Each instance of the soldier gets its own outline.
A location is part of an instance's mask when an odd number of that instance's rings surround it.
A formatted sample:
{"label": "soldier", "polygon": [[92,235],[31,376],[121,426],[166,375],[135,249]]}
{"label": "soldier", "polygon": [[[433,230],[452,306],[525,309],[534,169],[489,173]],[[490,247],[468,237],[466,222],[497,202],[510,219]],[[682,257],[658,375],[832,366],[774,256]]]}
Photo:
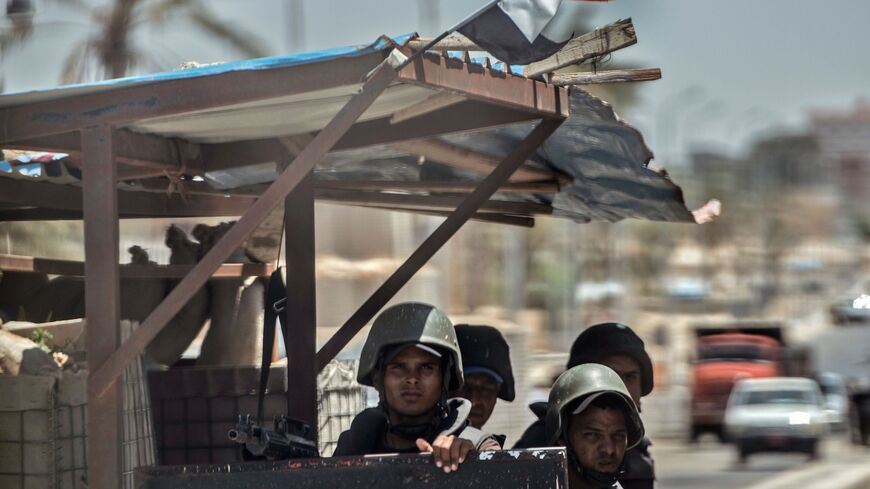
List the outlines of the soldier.
{"label": "soldier", "polygon": [[614,489],[623,487],[618,482],[624,472],[623,461],[626,451],[639,443],[643,439],[644,428],[635,405],[627,389],[616,372],[600,364],[588,363],[571,368],[562,374],[555,382],[550,392],[545,424],[547,444],[565,446],[569,461],[568,484],[569,489]]}
{"label": "soldier", "polygon": [[484,325],[475,326],[462,324],[455,327],[458,342],[462,357],[464,374],[464,387],[455,394],[471,401],[472,405],[469,417],[470,425],[480,430],[490,417],[499,398],[509,402],[514,400],[515,396],[514,382],[509,353],[509,346],[500,331],[493,327]]}
{"label": "soldier", "polygon": [[495,438],[467,425],[472,402],[462,399],[448,399],[447,393],[459,390],[463,384],[462,362],[453,326],[445,314],[432,305],[411,302],[395,305],[385,310],[375,319],[362,350],[357,378],[358,383],[376,388],[380,397],[379,406],[365,410],[355,417],[350,428],[340,435],[334,456],[386,453],[432,453],[436,465],[447,472],[456,471],[471,450],[500,449]]}
{"label": "soldier", "polygon": [[[641,398],[653,390],[653,379],[652,362],[645,350],[643,341],[627,326],[619,323],[601,323],[589,327],[579,335],[572,346],[567,366],[568,369],[586,363],[597,363],[605,365],[616,372],[620,376],[639,411]],[[624,462],[625,474],[620,480],[624,489],[653,489],[655,480],[654,463],[649,451],[650,442],[645,437],[637,446],[627,452]],[[529,407],[540,419],[533,423],[513,448],[528,448],[547,446],[543,416],[548,407],[543,403],[534,403]]]}

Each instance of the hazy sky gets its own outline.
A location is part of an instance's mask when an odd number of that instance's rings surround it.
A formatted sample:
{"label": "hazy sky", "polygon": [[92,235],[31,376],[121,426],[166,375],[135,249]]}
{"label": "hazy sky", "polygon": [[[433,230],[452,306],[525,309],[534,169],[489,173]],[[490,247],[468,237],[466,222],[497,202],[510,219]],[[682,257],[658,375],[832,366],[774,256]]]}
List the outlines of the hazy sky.
{"label": "hazy sky", "polygon": [[[689,145],[707,144],[734,150],[753,136],[766,131],[796,127],[804,121],[808,107],[850,107],[858,97],[870,97],[870,57],[865,34],[870,16],[870,0],[727,0],[615,0],[609,3],[588,3],[596,27],[624,17],[632,17],[640,43],[618,52],[612,57],[621,64],[639,67],[661,67],[663,80],[638,84],[642,103],[623,116],[646,133],[648,143],[662,161],[678,158]],[[304,2],[305,49],[317,49],[368,42],[381,34],[398,34],[414,31],[432,35],[437,28],[446,28],[485,2],[478,0],[426,0],[430,5],[421,17],[419,0],[309,0]],[[70,48],[89,33],[86,17],[58,6],[56,0],[38,0],[40,30],[29,45],[6,56],[0,65],[7,92],[56,85],[63,58]],[[180,22],[163,29],[146,29],[138,34],[135,41],[148,47],[159,67],[171,68],[186,60],[205,62],[234,59],[238,56],[222,44],[192,35],[190,26]],[[209,0],[208,5],[226,20],[235,20],[263,39],[275,54],[291,51],[287,2],[276,0]]]}

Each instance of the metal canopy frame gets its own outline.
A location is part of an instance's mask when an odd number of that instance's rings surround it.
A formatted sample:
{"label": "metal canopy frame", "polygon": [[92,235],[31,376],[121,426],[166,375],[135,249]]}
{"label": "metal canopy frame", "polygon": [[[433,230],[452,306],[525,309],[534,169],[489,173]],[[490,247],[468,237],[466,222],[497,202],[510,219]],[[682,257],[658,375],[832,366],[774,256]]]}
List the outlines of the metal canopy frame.
{"label": "metal canopy frame", "polygon": [[[83,216],[86,236],[85,264],[89,375],[88,404],[88,478],[91,489],[108,489],[119,484],[121,467],[120,435],[121,417],[120,375],[202,284],[220,270],[232,275],[245,272],[221,268],[224,261],[278,204],[284,203],[288,242],[288,315],[295,339],[288,366],[298,383],[288,402],[288,414],[316,425],[316,375],[346,344],[469,219],[490,217],[492,221],[529,224],[527,216],[483,212],[491,196],[508,183],[510,177],[568,116],[567,89],[437,55],[424,55],[397,73],[385,49],[373,54],[253,73],[239,72],[122,87],[107,93],[74,95],[58,100],[0,108],[0,143],[9,148],[70,152],[83,169],[83,188],[56,185],[50,193],[43,183],[0,180],[2,199],[27,208],[2,210],[0,216]],[[313,202],[318,191],[311,170],[328,151],[389,143],[531,120],[540,121],[524,140],[477,185],[464,188],[465,196],[443,201],[435,211],[448,217],[351,317],[320,351],[315,351],[314,235]],[[190,271],[124,343],[119,342],[119,293],[118,218],[153,215],[214,215],[239,212],[243,206],[242,217]],[[119,126],[133,121],[355,83],[368,73],[367,80],[325,127],[315,134],[291,138],[302,143],[292,152],[292,140],[273,139],[207,144],[134,133]],[[220,204],[214,196],[191,195],[186,203],[152,192],[117,191],[117,182],[124,172],[177,170],[182,164],[193,174],[261,161],[288,161],[288,154],[293,158],[278,178],[259,196],[235,196]],[[464,98],[394,122],[388,117],[360,122],[356,121],[386,88],[394,83],[412,83]],[[360,204],[383,208],[416,209],[411,204],[370,200]],[[18,267],[37,266],[36,262],[17,261]],[[81,270],[73,264],[61,265],[61,270]],[[178,275],[182,269],[154,273]],[[320,189],[335,194],[343,189]]]}

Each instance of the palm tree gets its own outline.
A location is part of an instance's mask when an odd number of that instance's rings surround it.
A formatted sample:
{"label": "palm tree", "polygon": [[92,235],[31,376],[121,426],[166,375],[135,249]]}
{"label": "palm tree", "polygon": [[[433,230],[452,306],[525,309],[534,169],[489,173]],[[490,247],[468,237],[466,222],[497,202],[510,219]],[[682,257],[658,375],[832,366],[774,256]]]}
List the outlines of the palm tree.
{"label": "palm tree", "polygon": [[[74,43],[64,62],[60,80],[64,83],[82,82],[88,78],[120,78],[132,72],[141,71],[148,62],[161,68],[159,63],[154,63],[147,48],[135,42],[134,34],[145,26],[163,26],[176,22],[185,21],[212,38],[225,42],[245,57],[260,57],[268,54],[262,42],[250,34],[216,17],[203,0],[111,0],[107,3],[96,6],[85,0],[55,0],[55,2],[78,10],[88,18],[91,32],[86,38]],[[29,0],[8,0],[6,15],[12,25],[0,30],[0,57],[7,50],[28,40],[35,29],[39,29],[41,24],[33,21],[33,10]],[[13,4],[20,10],[30,8],[26,13],[11,12]]]}

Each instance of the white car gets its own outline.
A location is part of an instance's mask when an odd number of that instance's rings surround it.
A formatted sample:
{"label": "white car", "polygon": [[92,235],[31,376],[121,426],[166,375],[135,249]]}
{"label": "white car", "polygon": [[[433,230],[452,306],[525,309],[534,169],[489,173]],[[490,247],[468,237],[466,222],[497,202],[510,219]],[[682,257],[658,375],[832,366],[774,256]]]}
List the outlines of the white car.
{"label": "white car", "polygon": [[730,395],[725,415],[725,430],[729,439],[735,443],[741,463],[745,462],[748,456],[753,453],[772,451],[790,451],[805,452],[813,458],[817,458],[819,441],[827,434],[828,426],[823,397],[818,384],[813,379],[792,377],[775,377],[769,378],[744,379],[736,383]]}

